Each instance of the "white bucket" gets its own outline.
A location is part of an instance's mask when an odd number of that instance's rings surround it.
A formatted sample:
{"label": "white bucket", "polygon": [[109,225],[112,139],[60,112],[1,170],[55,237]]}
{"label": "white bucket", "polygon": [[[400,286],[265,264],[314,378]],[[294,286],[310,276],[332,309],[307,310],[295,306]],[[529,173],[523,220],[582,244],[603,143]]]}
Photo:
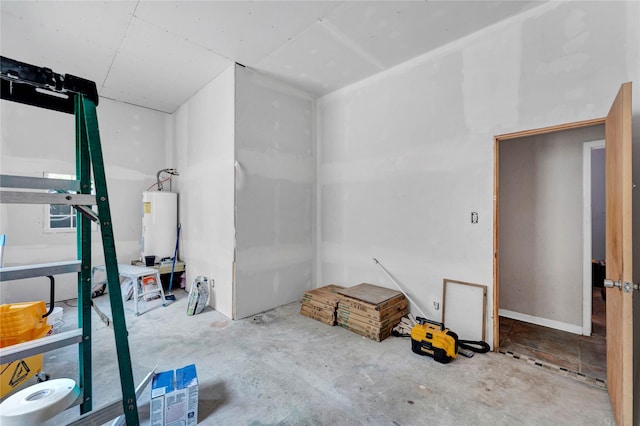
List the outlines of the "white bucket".
{"label": "white bucket", "polygon": [[59,333],[61,328],[64,324],[63,317],[63,307],[55,307],[51,313],[47,318],[47,324],[53,327],[50,334],[55,334]]}

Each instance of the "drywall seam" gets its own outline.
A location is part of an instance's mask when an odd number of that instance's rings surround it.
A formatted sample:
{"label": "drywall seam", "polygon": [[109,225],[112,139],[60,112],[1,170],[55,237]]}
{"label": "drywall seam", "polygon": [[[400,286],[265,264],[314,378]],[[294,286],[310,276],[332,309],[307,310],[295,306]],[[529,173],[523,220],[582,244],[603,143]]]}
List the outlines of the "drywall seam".
{"label": "drywall seam", "polygon": [[236,273],[238,254],[238,213],[237,209],[238,193],[238,173],[241,173],[241,187],[244,187],[244,171],[238,161],[238,146],[236,138],[238,98],[238,72],[241,66],[234,62],[233,79],[233,128],[232,132],[233,150],[234,177],[233,184],[233,223],[234,227],[233,240],[233,255],[231,288],[232,292],[232,319],[237,319],[237,273]]}
{"label": "drywall seam", "polygon": [[492,33],[501,33],[507,28],[512,25],[517,25],[523,23],[532,18],[538,17],[568,2],[566,1],[549,1],[530,9],[472,33],[418,56],[401,63],[390,68],[352,84],[325,95],[319,98],[319,102],[322,103],[335,97],[345,95],[374,83],[379,80],[396,75],[400,75],[408,70],[420,65],[428,62],[435,58],[460,50],[467,46],[473,41]]}
{"label": "drywall seam", "polygon": [[318,164],[317,159],[319,150],[318,145],[319,139],[317,133],[320,127],[318,124],[318,114],[317,103],[314,97],[311,101],[311,121],[311,154],[315,160],[313,167],[312,197],[311,236],[311,246],[313,250],[311,281],[312,288],[320,287],[317,275],[318,267],[318,230],[317,225],[319,222],[320,217],[318,209],[319,204],[317,196],[319,191],[318,186]]}
{"label": "drywall seam", "polygon": [[165,113],[164,125],[165,133],[164,147],[165,155],[165,167],[170,168],[175,167],[174,161],[176,157],[175,152],[175,144],[173,138],[174,127],[173,124],[173,119],[171,115]]}
{"label": "drywall seam", "polygon": [[321,259],[322,241],[322,195],[321,187],[322,175],[321,171],[322,155],[322,149],[321,145],[323,140],[322,133],[322,115],[321,108],[318,107],[318,102],[316,99],[313,103],[315,111],[315,119],[314,123],[315,127],[314,136],[314,146],[316,159],[315,182],[315,216],[314,220],[315,224],[315,257],[314,261],[315,269],[315,286],[320,287],[324,285],[322,275]]}
{"label": "drywall seam", "polygon": [[99,95],[99,99],[102,100],[102,99],[107,100],[113,102],[119,103],[132,107],[140,108],[148,110],[159,113],[171,115],[175,112],[178,108],[172,112],[169,112],[155,108],[153,108],[146,106],[139,105],[131,102],[127,102],[122,100],[109,97],[110,96]]}
{"label": "drywall seam", "polygon": [[329,33],[333,38],[344,46],[351,50],[358,56],[373,65],[381,71],[387,67],[382,63],[370,53],[360,46],[349,37],[328,21],[323,19],[319,19],[318,22],[321,27]]}
{"label": "drywall seam", "polygon": [[306,91],[288,85],[277,78],[278,77],[266,76],[262,72],[258,72],[254,69],[250,67],[238,64],[236,65],[246,70],[251,76],[251,82],[261,87],[272,89],[279,93],[288,95],[305,100],[313,100],[316,98]]}

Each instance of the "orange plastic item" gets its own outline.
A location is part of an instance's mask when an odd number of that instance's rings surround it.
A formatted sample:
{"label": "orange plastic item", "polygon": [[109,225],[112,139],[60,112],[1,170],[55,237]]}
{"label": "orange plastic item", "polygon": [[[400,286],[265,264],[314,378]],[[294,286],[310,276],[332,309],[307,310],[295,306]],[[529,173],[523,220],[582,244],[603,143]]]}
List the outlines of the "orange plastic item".
{"label": "orange plastic item", "polygon": [[[44,301],[0,305],[0,348],[32,340],[46,336],[52,328],[42,316],[47,310]],[[43,360],[43,354],[38,354],[23,359],[0,365],[0,398],[22,385],[42,370]]]}
{"label": "orange plastic item", "polygon": [[51,330],[51,326],[47,324],[46,318],[42,317],[47,311],[44,301],[30,302],[0,305],[0,347],[3,347],[28,341],[45,336]]}

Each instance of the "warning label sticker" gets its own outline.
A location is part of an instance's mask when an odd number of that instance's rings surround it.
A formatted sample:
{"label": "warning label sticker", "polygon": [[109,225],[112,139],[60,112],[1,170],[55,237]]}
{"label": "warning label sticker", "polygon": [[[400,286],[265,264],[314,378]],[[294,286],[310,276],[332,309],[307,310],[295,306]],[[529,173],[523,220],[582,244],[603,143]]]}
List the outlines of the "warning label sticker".
{"label": "warning label sticker", "polygon": [[26,362],[23,360],[18,361],[11,378],[9,382],[10,386],[14,387],[18,385],[29,377],[30,369]]}
{"label": "warning label sticker", "polygon": [[2,398],[14,389],[24,384],[37,373],[42,370],[43,360],[43,354],[38,354],[33,356],[3,364],[0,367],[0,398]]}

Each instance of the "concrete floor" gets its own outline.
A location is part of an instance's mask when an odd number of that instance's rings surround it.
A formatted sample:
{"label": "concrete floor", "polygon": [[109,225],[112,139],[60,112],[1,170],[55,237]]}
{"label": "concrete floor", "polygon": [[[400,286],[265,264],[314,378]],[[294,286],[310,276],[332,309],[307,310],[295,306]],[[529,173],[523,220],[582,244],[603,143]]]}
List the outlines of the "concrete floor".
{"label": "concrete floor", "polygon": [[[378,344],[338,327],[331,327],[298,314],[300,304],[294,303],[239,321],[230,321],[211,308],[196,316],[186,316],[186,291],[177,290],[177,300],[164,309],[157,301],[141,302],[141,310],[150,309],[138,317],[133,315],[133,301],[125,304],[135,383],[139,382],[155,365],[160,372],[195,362],[200,382],[199,424],[206,425],[494,425],[610,425],[614,420],[606,390],[557,375],[498,353],[478,354],[469,359],[460,357],[446,366],[412,353],[409,339],[391,337]],[[120,391],[113,332],[97,319],[94,311],[93,334],[94,409],[120,397]],[[68,347],[45,354],[44,368],[53,378],[66,377],[77,378],[77,348]],[[74,407],[48,421],[46,425],[66,424],[79,416],[79,409]],[[65,329],[76,323],[75,300],[58,304],[64,308]],[[141,424],[149,425],[149,387],[138,403]],[[101,296],[94,301],[108,313],[108,296]]]}

